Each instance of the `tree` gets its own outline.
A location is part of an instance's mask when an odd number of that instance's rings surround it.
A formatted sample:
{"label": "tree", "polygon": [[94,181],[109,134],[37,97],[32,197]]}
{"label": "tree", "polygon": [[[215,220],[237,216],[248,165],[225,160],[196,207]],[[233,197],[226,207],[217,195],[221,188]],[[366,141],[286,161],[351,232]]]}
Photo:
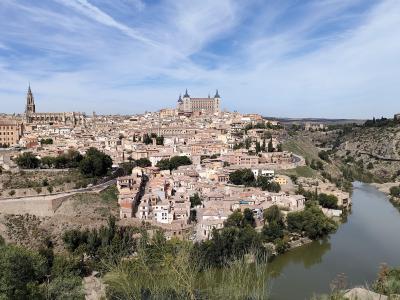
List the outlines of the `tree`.
{"label": "tree", "polygon": [[328,195],[324,193],[322,193],[318,195],[318,201],[321,206],[325,208],[334,209],[338,208],[337,202],[338,204],[338,198],[334,195]]}
{"label": "tree", "polygon": [[250,170],[252,169],[240,169],[230,173],[229,178],[230,182],[236,185],[244,185],[249,186],[254,184],[255,182],[255,178],[253,172]]}
{"label": "tree", "polygon": [[170,169],[172,170],[176,169],[181,166],[187,165],[191,165],[192,163],[192,162],[189,157],[185,156],[175,156],[170,159]]}
{"label": "tree", "polygon": [[278,223],[283,223],[283,216],[278,206],[277,205],[273,205],[265,210],[264,210],[263,214],[264,220],[268,222],[269,223],[275,222]]}
{"label": "tree", "polygon": [[390,188],[390,195],[394,197],[400,197],[400,186],[394,186]]}
{"label": "tree", "polygon": [[321,150],[318,154],[319,158],[327,162],[330,162],[329,153],[327,151]]}
{"label": "tree", "polygon": [[318,160],[316,160],[312,159],[310,166],[312,169],[317,170],[322,170],[324,169],[322,161]]}
{"label": "tree", "polygon": [[305,233],[305,235],[312,239],[317,239],[322,237],[336,230],[337,228],[337,223],[325,216],[319,207],[315,205],[311,205],[304,210],[305,211],[288,213],[287,220],[288,230],[292,232]]}
{"label": "tree", "polygon": [[239,210],[235,210],[225,221],[224,224],[225,227],[242,227],[243,223],[243,215]]}
{"label": "tree", "polygon": [[54,166],[55,158],[50,156],[45,156],[41,158],[41,163],[42,167],[48,168],[52,168]]}
{"label": "tree", "polygon": [[195,209],[191,209],[190,212],[189,221],[192,222],[197,222],[197,211]]}
{"label": "tree", "polygon": [[[220,267],[226,266],[231,260],[242,256],[250,251],[256,249],[260,255],[265,249],[262,243],[261,236],[250,226],[246,226],[243,228],[235,226],[229,226],[219,230],[214,229],[212,233],[212,237],[210,240],[200,243],[196,243],[194,246],[194,257],[199,257],[201,265],[206,268],[211,266]],[[231,215],[239,216],[235,212]]]}
{"label": "tree", "polygon": [[280,184],[271,180],[270,178],[266,176],[261,175],[259,176],[258,176],[256,184],[259,188],[260,186],[262,190],[266,190],[270,192],[274,192],[276,193],[280,192],[281,188]]}
{"label": "tree", "polygon": [[156,166],[161,170],[170,170],[170,163],[169,159],[161,159],[161,160],[157,162]]}
{"label": "tree", "polygon": [[169,159],[163,159],[159,161],[156,165],[156,166],[162,170],[174,170],[181,166],[185,165],[189,165],[193,163],[192,162],[187,156],[175,156]]}
{"label": "tree", "polygon": [[281,254],[287,251],[290,247],[287,241],[283,238],[284,239],[278,239],[276,242],[276,244],[275,249],[278,254]]}
{"label": "tree", "polygon": [[150,160],[147,158],[141,158],[138,160],[136,160],[136,165],[143,168],[148,167],[150,167],[152,165]]}
{"label": "tree", "polygon": [[293,183],[293,184],[297,184],[298,177],[294,174],[289,175],[290,178]]}
{"label": "tree", "polygon": [[272,137],[271,137],[269,142],[268,143],[268,152],[273,152],[274,150],[274,149],[272,141]]}
{"label": "tree", "polygon": [[261,151],[265,151],[266,149],[266,140],[267,139],[263,138],[262,146],[261,147]]}
{"label": "tree", "polygon": [[257,140],[256,145],[256,150],[255,148],[256,153],[262,152],[261,151],[261,146],[259,142]]}
{"label": "tree", "polygon": [[27,169],[34,169],[38,168],[40,164],[40,160],[34,155],[30,152],[26,152],[21,155],[17,157],[16,162],[19,167]]}
{"label": "tree", "polygon": [[194,195],[190,197],[191,207],[192,208],[198,206],[202,204],[202,200],[199,195],[200,194],[196,193]]}
{"label": "tree", "polygon": [[274,242],[278,239],[279,239],[283,238],[284,234],[284,225],[275,221],[273,221],[268,224],[265,224],[262,230],[262,235],[265,241],[270,242]]}
{"label": "tree", "polygon": [[53,144],[53,140],[52,138],[49,138],[45,139],[41,139],[40,142],[41,145],[49,145]]}
{"label": "tree", "polygon": [[88,177],[93,177],[102,176],[106,175],[112,166],[112,161],[111,157],[98,150],[95,148],[90,148],[87,152],[84,157],[79,164],[79,168],[82,174]]}
{"label": "tree", "polygon": [[254,228],[256,224],[256,223],[253,212],[251,209],[247,208],[245,208],[243,212],[243,226],[249,225]]}
{"label": "tree", "polygon": [[60,300],[65,299],[72,299],[76,300],[81,299],[85,299],[85,294],[84,290],[82,286],[82,278],[77,276],[72,275],[68,275],[63,277],[57,277],[50,282],[47,286],[47,293],[48,299]]}
{"label": "tree", "polygon": [[130,175],[132,171],[132,170],[136,165],[136,163],[131,161],[131,159],[129,162],[125,162],[120,164],[119,167],[122,168],[124,175]]}
{"label": "tree", "polygon": [[246,138],[245,141],[245,148],[248,149],[250,148],[251,144],[251,138]]}
{"label": "tree", "polygon": [[159,145],[164,145],[164,136],[158,136],[160,137],[156,137],[156,144]]}
{"label": "tree", "polygon": [[44,281],[45,277],[46,263],[44,258],[37,253],[15,246],[10,245],[1,247],[0,264],[0,299],[41,299],[42,297],[40,287],[39,285]]}
{"label": "tree", "polygon": [[143,141],[144,144],[150,144],[152,143],[152,139],[148,134],[144,134],[143,137],[142,141]]}
{"label": "tree", "polygon": [[282,152],[283,151],[283,147],[282,144],[278,144],[277,146],[277,150],[278,152]]}

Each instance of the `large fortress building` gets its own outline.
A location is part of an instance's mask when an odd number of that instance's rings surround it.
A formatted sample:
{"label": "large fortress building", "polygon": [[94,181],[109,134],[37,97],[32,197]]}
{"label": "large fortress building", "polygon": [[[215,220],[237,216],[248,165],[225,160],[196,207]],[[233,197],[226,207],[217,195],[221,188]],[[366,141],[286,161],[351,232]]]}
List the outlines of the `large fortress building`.
{"label": "large fortress building", "polygon": [[212,114],[220,112],[221,98],[217,90],[215,95],[212,99],[209,95],[207,98],[194,98],[189,96],[187,89],[183,97],[179,96],[178,103],[178,111],[185,114],[190,113],[194,113],[196,112]]}
{"label": "large fortress building", "polygon": [[71,112],[49,113],[40,113],[36,112],[36,107],[35,102],[32,91],[30,85],[27,94],[26,105],[24,119],[25,123],[31,125],[58,125],[73,126],[84,125],[86,121],[86,116],[84,113],[76,112]]}

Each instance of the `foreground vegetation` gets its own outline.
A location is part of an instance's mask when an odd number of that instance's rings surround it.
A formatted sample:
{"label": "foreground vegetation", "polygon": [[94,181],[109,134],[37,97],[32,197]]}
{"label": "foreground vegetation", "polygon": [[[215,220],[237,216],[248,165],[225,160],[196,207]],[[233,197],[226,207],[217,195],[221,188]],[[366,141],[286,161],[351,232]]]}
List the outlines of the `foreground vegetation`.
{"label": "foreground vegetation", "polygon": [[[234,212],[227,220],[222,230],[214,231],[211,240],[199,243],[194,243],[176,240],[166,240],[162,232],[152,229],[148,232],[142,228],[117,226],[114,218],[110,217],[106,226],[90,230],[70,230],[65,232],[62,237],[67,252],[57,254],[53,249],[52,242],[47,240],[37,250],[30,250],[12,245],[6,245],[0,236],[0,299],[84,299],[83,277],[90,275],[94,271],[99,271],[103,281],[107,284],[106,293],[108,299],[268,299],[270,294],[270,282],[267,263],[270,250],[267,243],[274,243],[278,252],[286,250],[285,244],[290,231],[316,240],[335,230],[336,224],[322,214],[315,202],[311,201],[304,212],[288,213],[286,221],[278,207],[274,206],[266,210],[264,215],[265,223],[260,233],[255,230],[255,221],[250,211]],[[374,291],[387,295],[400,293],[400,270],[384,267],[372,287]],[[326,299],[342,299],[342,290],[337,290]],[[104,195],[104,201],[115,198],[114,191],[110,188]]]}

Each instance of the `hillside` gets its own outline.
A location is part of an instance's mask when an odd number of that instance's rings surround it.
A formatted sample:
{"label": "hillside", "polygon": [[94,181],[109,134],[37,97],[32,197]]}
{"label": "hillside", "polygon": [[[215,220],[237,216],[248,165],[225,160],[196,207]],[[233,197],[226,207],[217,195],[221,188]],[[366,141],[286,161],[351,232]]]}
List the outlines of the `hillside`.
{"label": "hillside", "polygon": [[355,166],[365,173],[372,174],[371,181],[384,182],[394,181],[398,180],[400,168],[400,124],[385,125],[387,126],[354,127],[344,133],[340,134],[335,142],[335,157],[340,160],[345,164]]}
{"label": "hillside", "polygon": [[74,195],[64,201],[52,217],[39,217],[32,215],[12,215],[0,213],[0,235],[10,242],[32,248],[36,248],[41,245],[48,237],[52,240],[57,251],[63,251],[61,237],[64,232],[71,229],[78,229],[99,227],[107,222],[109,215],[118,216],[117,194],[116,187],[112,186],[98,194],[94,193],[86,193]]}
{"label": "hillside", "polygon": [[[396,121],[384,119],[383,121],[367,121],[364,125],[347,124],[335,126],[330,126],[326,129],[319,131],[311,131],[299,130],[294,132],[283,144],[284,150],[290,151],[302,156],[306,159],[307,166],[290,170],[280,172],[287,175],[295,175],[299,177],[305,177],[324,178],[334,183],[338,186],[343,186],[344,181],[348,187],[350,182],[356,181],[383,183],[388,182],[397,182],[400,178],[400,124]],[[321,154],[325,154],[324,158]]]}

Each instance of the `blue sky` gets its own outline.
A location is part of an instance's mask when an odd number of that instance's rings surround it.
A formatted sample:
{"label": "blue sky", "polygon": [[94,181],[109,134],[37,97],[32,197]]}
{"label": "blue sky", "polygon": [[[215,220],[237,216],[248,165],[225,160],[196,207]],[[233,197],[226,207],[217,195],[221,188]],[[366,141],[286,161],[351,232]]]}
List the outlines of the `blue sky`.
{"label": "blue sky", "polygon": [[225,109],[261,113],[267,116],[296,117],[365,118],[375,116],[391,116],[400,109],[400,0],[394,0],[193,0],[111,0],[0,0],[0,112],[23,112],[27,86],[30,81],[35,97],[38,111],[76,111],[130,114],[175,106],[178,96],[187,88],[192,96],[203,97],[219,89]]}

